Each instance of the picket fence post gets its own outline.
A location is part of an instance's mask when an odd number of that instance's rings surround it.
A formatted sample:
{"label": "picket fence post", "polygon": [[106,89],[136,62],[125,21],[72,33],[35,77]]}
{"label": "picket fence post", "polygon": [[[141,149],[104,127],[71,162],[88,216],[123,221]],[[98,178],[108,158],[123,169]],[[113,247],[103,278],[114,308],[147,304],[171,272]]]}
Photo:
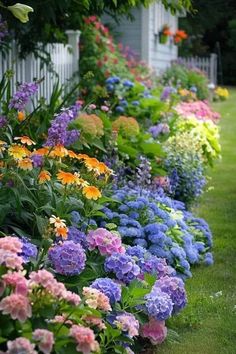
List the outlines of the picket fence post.
{"label": "picket fence post", "polygon": [[77,30],[67,30],[66,33],[68,37],[68,44],[72,47],[73,63],[73,71],[74,73],[78,71],[79,65],[79,42],[80,34],[81,32]]}

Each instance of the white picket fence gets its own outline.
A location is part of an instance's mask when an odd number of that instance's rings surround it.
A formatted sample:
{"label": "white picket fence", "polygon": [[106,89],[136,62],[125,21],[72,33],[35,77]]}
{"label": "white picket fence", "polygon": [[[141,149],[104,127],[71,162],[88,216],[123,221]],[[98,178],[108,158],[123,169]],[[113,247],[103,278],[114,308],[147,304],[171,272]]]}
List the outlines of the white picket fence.
{"label": "white picket fence", "polygon": [[19,58],[17,45],[14,41],[11,43],[10,48],[4,56],[0,51],[0,80],[5,72],[10,69],[13,70],[14,74],[12,80],[12,92],[15,92],[17,88],[17,83],[32,82],[36,79],[38,80],[42,80],[39,86],[39,90],[35,99],[39,99],[40,97],[44,97],[48,103],[51,96],[54,84],[59,80],[60,84],[68,86],[73,76],[79,69],[78,63],[79,61],[79,39],[80,31],[67,31],[68,39],[68,44],[66,45],[61,43],[47,44],[44,48],[46,52],[50,54],[52,62],[52,71],[39,57],[35,57],[32,53],[24,59]]}
{"label": "white picket fence", "polygon": [[207,76],[210,82],[210,83],[217,84],[217,55],[213,53],[208,57],[179,57],[181,63],[190,67],[194,67],[199,69],[204,72]]}

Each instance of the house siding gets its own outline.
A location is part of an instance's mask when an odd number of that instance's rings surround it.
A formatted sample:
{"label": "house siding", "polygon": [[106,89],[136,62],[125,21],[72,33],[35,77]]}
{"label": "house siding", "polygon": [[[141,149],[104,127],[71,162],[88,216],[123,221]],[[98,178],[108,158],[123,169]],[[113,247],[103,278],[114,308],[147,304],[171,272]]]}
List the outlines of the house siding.
{"label": "house siding", "polygon": [[113,20],[108,16],[106,15],[102,17],[102,21],[104,24],[109,23],[107,24],[111,23],[113,28],[115,29],[115,35],[119,42],[121,42],[124,46],[128,46],[138,54],[141,59],[141,13],[140,9],[135,9],[131,11],[134,18],[133,22],[124,18],[121,19],[119,24],[115,24]]}

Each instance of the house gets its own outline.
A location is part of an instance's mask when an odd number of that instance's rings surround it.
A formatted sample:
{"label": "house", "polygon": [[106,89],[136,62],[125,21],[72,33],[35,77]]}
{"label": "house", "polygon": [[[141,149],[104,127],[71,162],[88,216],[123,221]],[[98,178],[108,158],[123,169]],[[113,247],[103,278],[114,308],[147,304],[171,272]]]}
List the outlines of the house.
{"label": "house", "polygon": [[[173,44],[173,39],[169,38],[166,44],[160,44],[160,32],[163,28],[164,25],[168,25],[171,31],[175,32],[178,27],[178,16],[174,16],[170,12],[165,10],[164,6],[159,1],[150,5],[148,9],[143,7],[134,9],[132,13],[134,20],[129,20],[125,18],[121,19],[119,24],[112,23],[112,27],[118,34],[118,40],[125,46],[129,47],[136,52],[140,59],[146,61],[148,65],[155,69],[157,73],[160,73],[170,66],[171,61],[177,59],[178,53],[177,46]],[[103,18],[103,24],[111,23],[112,19],[107,16]]]}

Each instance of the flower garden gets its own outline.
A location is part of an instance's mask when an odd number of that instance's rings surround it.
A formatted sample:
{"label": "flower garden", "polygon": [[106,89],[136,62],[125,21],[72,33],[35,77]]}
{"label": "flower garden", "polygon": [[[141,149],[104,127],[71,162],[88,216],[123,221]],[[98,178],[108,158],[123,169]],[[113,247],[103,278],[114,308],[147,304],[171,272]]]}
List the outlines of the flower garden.
{"label": "flower garden", "polygon": [[[131,49],[116,43],[107,27],[96,16],[86,17],[82,31],[80,70],[81,80],[79,89],[61,99],[56,86],[49,103],[41,100],[31,105],[41,83],[39,77],[33,82],[19,83],[16,92],[11,96],[11,80],[13,73],[7,70],[0,83],[0,206],[1,210],[0,221],[0,343],[1,353],[49,354],[78,353],[145,353],[151,348],[159,348],[165,340],[175,335],[169,328],[169,321],[180,314],[188,304],[185,281],[192,276],[192,269],[201,264],[205,267],[213,265],[212,245],[213,237],[206,220],[197,217],[192,207],[209,186],[208,171],[221,156],[218,123],[221,117],[209,104],[208,80],[200,70],[186,68],[176,63],[158,78],[144,62],[139,62]],[[217,88],[213,98],[218,101],[228,98],[227,89]],[[97,73],[92,74],[94,66]]]}

